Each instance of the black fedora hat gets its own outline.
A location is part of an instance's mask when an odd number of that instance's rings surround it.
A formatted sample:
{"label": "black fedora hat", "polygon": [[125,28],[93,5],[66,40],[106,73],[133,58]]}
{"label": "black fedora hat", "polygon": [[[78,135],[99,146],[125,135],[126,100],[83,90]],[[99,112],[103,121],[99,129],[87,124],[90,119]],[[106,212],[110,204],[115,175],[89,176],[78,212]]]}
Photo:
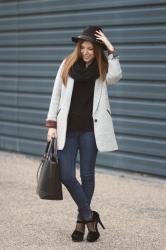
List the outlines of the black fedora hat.
{"label": "black fedora hat", "polygon": [[103,42],[98,40],[95,35],[97,29],[98,31],[101,30],[103,32],[101,28],[102,27],[96,26],[87,26],[83,31],[81,34],[81,35],[74,37],[72,37],[72,41],[74,42],[78,42],[78,40],[84,40],[89,41],[93,43],[98,44],[102,49],[107,50],[107,48]]}

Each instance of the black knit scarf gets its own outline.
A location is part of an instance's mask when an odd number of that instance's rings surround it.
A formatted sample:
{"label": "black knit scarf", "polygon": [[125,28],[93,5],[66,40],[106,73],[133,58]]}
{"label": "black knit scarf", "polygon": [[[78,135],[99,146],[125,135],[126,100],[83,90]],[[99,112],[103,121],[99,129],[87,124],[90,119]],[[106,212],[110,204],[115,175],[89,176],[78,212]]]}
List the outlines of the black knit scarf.
{"label": "black knit scarf", "polygon": [[99,76],[99,72],[98,65],[96,59],[94,59],[92,63],[91,63],[87,68],[85,63],[82,59],[78,59],[73,65],[69,72],[69,74],[75,81],[79,82],[88,81],[92,81],[96,80]]}

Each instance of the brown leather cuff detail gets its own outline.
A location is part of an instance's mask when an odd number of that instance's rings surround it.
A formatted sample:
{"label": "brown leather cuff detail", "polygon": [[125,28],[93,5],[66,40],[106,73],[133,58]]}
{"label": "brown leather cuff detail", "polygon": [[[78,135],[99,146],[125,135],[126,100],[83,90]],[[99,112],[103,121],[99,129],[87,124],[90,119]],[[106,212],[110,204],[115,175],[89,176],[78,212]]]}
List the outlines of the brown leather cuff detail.
{"label": "brown leather cuff detail", "polygon": [[46,123],[46,127],[49,128],[57,128],[57,122],[52,120],[47,120]]}

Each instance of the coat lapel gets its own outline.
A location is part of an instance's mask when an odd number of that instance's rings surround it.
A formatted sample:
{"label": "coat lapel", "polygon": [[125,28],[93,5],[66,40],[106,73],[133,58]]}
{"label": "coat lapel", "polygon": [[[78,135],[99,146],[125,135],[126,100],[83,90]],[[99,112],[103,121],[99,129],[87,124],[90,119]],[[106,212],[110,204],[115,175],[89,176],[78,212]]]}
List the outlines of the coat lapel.
{"label": "coat lapel", "polygon": [[65,94],[63,99],[64,99],[63,105],[64,109],[68,111],[70,106],[72,94],[74,85],[74,79],[69,76],[68,79],[67,86],[65,90]]}
{"label": "coat lapel", "polygon": [[96,111],[100,100],[102,89],[102,84],[100,80],[98,78],[95,83],[94,93],[93,104],[93,115]]}
{"label": "coat lapel", "polygon": [[68,79],[67,87],[66,92],[66,97],[68,100],[69,102],[71,99],[74,85],[74,79],[69,76]]}

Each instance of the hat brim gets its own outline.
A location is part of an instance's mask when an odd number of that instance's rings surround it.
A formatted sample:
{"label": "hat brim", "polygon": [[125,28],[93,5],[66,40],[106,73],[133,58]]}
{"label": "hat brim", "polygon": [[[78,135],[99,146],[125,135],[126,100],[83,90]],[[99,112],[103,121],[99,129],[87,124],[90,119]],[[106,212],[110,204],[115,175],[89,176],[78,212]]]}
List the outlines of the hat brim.
{"label": "hat brim", "polygon": [[72,36],[72,41],[76,43],[77,42],[80,40],[90,41],[91,42],[96,44],[100,46],[102,49],[107,50],[107,48],[104,43],[101,42],[93,39],[91,37],[84,35],[79,35],[81,36],[73,37]]}

